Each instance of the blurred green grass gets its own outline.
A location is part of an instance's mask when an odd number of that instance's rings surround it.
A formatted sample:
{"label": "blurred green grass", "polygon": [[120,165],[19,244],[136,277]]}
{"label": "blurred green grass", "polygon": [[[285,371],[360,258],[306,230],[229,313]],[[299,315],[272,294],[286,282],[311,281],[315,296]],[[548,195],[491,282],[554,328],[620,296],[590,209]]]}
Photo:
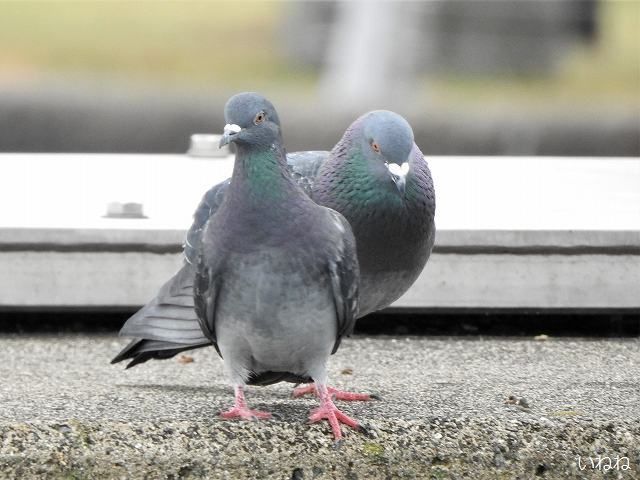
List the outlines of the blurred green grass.
{"label": "blurred green grass", "polygon": [[[313,94],[318,73],[288,63],[279,53],[279,19],[289,3],[264,1],[170,2],[128,2],[122,1],[22,2],[0,2],[0,83],[34,81],[59,76],[114,80],[147,85],[215,90],[274,89]],[[589,104],[640,104],[640,1],[606,0],[601,5],[600,39],[593,45],[578,45],[567,55],[558,72],[550,76],[467,76],[441,75],[424,79],[424,90],[429,97],[443,104],[490,103],[515,103],[538,105],[562,102]]]}
{"label": "blurred green grass", "polygon": [[257,84],[307,84],[305,72],[294,73],[276,53],[278,17],[285,4],[277,2],[224,1],[210,2],[86,1],[82,2],[0,2],[0,72],[0,76],[29,81],[48,75],[64,74],[78,76],[102,77],[110,80],[217,89],[232,84],[240,88]]}

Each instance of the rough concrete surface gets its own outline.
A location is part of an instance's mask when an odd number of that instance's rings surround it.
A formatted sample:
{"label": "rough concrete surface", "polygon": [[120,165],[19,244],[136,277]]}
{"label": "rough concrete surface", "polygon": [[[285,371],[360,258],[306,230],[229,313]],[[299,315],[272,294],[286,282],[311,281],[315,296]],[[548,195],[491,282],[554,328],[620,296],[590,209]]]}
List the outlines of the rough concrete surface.
{"label": "rough concrete surface", "polygon": [[82,478],[361,479],[430,478],[435,479],[640,478],[640,341],[636,339],[577,340],[563,339],[400,337],[353,337],[330,360],[330,381],[343,388],[379,393],[381,400],[361,403],[339,402],[345,412],[371,428],[368,436],[343,427],[345,441],[336,448],[325,424],[306,425],[307,414],[316,403],[314,398],[291,399],[291,385],[248,388],[249,405],[275,413],[276,419],[257,422],[222,421],[215,414],[232,403],[232,396],[213,348],[191,352],[193,362],[153,361],[126,371],[108,363],[126,341],[106,335],[44,336],[5,335],[0,341],[0,478]]}

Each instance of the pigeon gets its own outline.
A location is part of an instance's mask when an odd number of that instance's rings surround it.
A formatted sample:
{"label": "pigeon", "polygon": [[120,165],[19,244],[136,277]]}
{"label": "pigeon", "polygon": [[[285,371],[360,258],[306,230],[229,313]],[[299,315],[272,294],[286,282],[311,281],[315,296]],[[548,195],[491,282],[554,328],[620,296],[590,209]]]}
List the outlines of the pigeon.
{"label": "pigeon", "polygon": [[[225,106],[226,127],[220,145],[232,143],[237,147],[232,177],[222,201],[216,211],[205,221],[198,245],[191,245],[195,262],[185,272],[193,268],[196,276],[182,275],[175,278],[183,283],[169,285],[167,290],[179,300],[191,286],[199,328],[223,359],[224,369],[234,389],[235,399],[234,406],[220,415],[228,419],[262,419],[271,417],[269,413],[248,408],[244,392],[245,385],[268,385],[279,382],[314,382],[320,405],[309,417],[311,422],[328,421],[336,441],[342,438],[340,423],[361,430],[360,424],[337,408],[327,388],[327,360],[338,348],[342,338],[353,330],[358,306],[359,272],[354,238],[349,225],[342,215],[311,200],[288,173],[279,120],[276,110],[268,100],[254,92],[234,95]],[[124,325],[123,334],[138,334]]]}
{"label": "pigeon", "polygon": [[[380,110],[367,113],[352,123],[327,158],[321,161],[311,187],[311,197],[317,203],[340,212],[349,222],[356,238],[359,264],[361,272],[360,317],[388,306],[405,293],[421,273],[431,253],[435,239],[435,191],[430,171],[422,153],[414,141],[413,131],[406,120],[394,112]],[[311,168],[305,165],[307,172]]]}
{"label": "pigeon", "polygon": [[[352,123],[331,152],[319,151],[291,153],[287,157],[288,167],[295,181],[315,202],[338,211],[349,221],[356,239],[361,276],[359,318],[388,306],[406,292],[423,270],[431,253],[435,238],[435,190],[428,164],[415,142],[412,129],[403,117],[394,112],[379,110],[366,113]],[[126,322],[128,330],[135,338],[112,362],[130,359],[129,367],[148,360],[169,358],[181,351],[211,345],[205,335],[198,332],[197,321],[188,292],[186,297],[177,298],[176,285],[181,285],[183,276],[194,276],[195,253],[199,246],[206,221],[220,208],[229,187],[229,179],[210,189],[204,196],[194,215],[194,221],[187,234],[184,248],[185,264],[179,272],[162,287],[158,296]],[[369,400],[370,395],[345,392],[329,388],[338,400]],[[312,385],[294,390],[294,396],[316,392]]]}
{"label": "pigeon", "polygon": [[[352,123],[331,153],[325,159],[319,153],[315,162],[310,160],[313,154],[302,154],[295,164],[301,166],[301,173],[308,176],[315,171],[310,189],[310,196],[316,203],[337,210],[349,221],[356,239],[361,276],[359,317],[386,307],[405,293],[420,275],[431,253],[435,240],[435,189],[429,168],[422,153],[414,141],[413,132],[407,121],[395,112],[380,110],[367,113]],[[371,395],[347,392],[330,388],[335,398],[343,400],[368,400],[375,397]],[[294,389],[293,395],[297,397],[315,391],[312,385]]]}

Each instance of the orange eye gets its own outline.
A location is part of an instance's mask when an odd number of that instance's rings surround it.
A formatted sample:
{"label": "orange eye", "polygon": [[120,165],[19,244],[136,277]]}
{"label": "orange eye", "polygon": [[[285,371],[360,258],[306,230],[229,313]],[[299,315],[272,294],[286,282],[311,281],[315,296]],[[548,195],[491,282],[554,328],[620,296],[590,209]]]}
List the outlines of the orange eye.
{"label": "orange eye", "polygon": [[254,124],[257,125],[263,122],[266,116],[264,112],[261,112],[257,114],[254,120]]}
{"label": "orange eye", "polygon": [[373,142],[371,143],[371,147],[376,153],[380,153],[380,149],[379,145],[375,142]]}

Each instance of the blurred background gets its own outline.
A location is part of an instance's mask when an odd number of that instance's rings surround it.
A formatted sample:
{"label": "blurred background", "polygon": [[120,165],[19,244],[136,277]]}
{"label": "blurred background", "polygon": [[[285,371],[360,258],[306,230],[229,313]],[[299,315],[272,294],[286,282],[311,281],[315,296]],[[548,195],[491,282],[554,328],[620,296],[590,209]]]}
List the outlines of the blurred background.
{"label": "blurred background", "polygon": [[404,115],[414,127],[416,140],[425,154],[497,155],[640,155],[640,2],[631,0],[457,1],[410,2],[245,2],[0,2],[0,152],[185,152],[190,134],[222,131],[222,109],[228,95],[245,90],[257,90],[271,99],[282,114],[287,149],[330,149],[353,118],[366,111],[386,107]]}

